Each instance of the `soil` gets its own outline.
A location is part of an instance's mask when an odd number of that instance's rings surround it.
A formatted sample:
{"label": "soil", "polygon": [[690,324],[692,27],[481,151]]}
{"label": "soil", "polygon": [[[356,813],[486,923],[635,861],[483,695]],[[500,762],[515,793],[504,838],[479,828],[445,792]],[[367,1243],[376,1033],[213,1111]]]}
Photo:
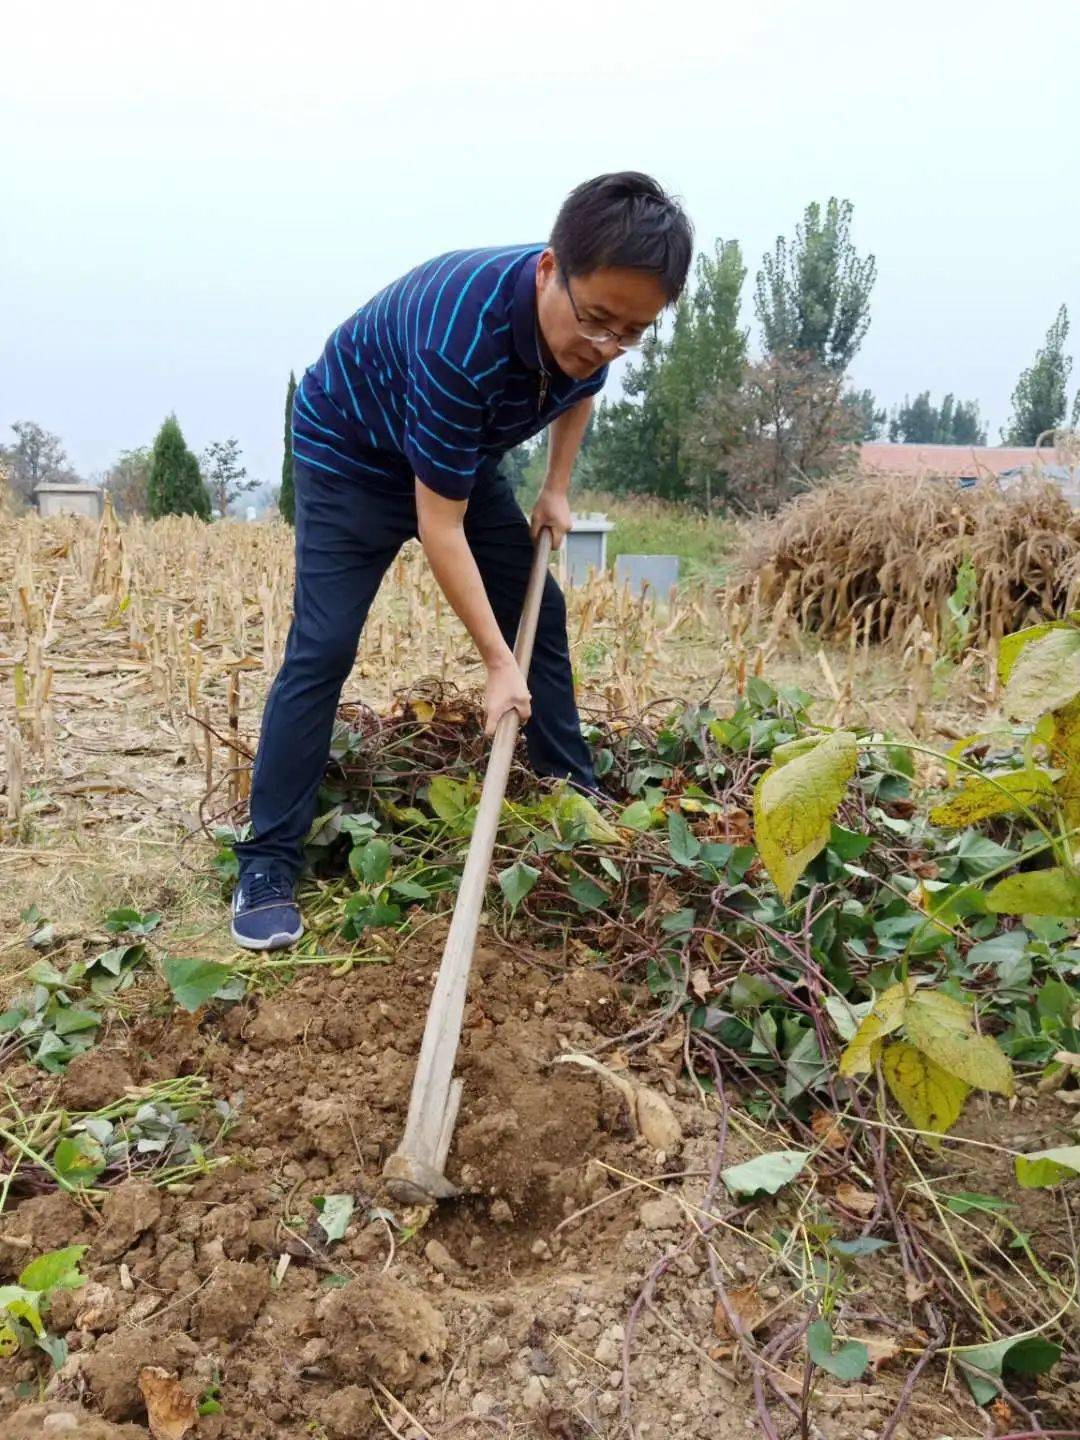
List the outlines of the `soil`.
{"label": "soil", "polygon": [[[107,1088],[199,1072],[240,1117],[220,1146],[229,1161],[178,1194],[133,1177],[108,1193],[99,1213],[59,1193],[24,1198],[5,1213],[0,1244],[0,1284],[14,1278],[30,1253],[86,1242],[86,1287],[55,1296],[48,1325],[67,1339],[70,1358],[46,1386],[46,1407],[19,1405],[45,1367],[21,1355],[0,1363],[0,1414],[17,1440],[69,1431],[78,1440],[129,1440],[148,1424],[138,1372],[149,1364],[179,1378],[187,1394],[216,1397],[221,1412],[200,1417],[192,1440],[360,1440],[370,1435],[482,1437],[505,1431],[535,1440],[636,1435],[639,1440],[733,1440],[758,1428],[748,1375],[738,1372],[693,1224],[715,1151],[715,1120],[675,1077],[674,1048],[665,1042],[634,1058],[634,1078],[666,1093],[685,1134],[680,1155],[659,1155],[635,1135],[623,1099],[589,1072],[550,1062],[564,1050],[601,1051],[609,1063],[623,1064],[612,1042],[642,998],[598,974],[486,941],[478,951],[459,1060],[466,1091],[448,1171],[469,1193],[429,1213],[396,1210],[382,1189],[381,1170],[400,1137],[441,938],[434,928],[410,940],[385,964],[363,964],[342,977],[313,966],[277,992],[198,1016],[145,1017],[113,1032],[62,1081],[67,1094],[100,1103]],[[729,1283],[754,1296],[777,1327],[799,1314],[796,1284],[770,1265],[766,1237],[785,1215],[782,1196],[743,1234],[727,1229],[717,1249]],[[860,1385],[820,1387],[813,1434],[828,1440],[878,1436],[895,1406],[905,1370],[896,1361]],[[900,1440],[973,1432],[980,1418],[957,1386],[942,1396],[931,1381],[919,1389],[895,1435]],[[915,1333],[896,1268],[882,1261],[863,1331],[904,1344]],[[355,1201],[343,1239],[330,1244],[319,1225],[314,1197],[345,1193]],[[24,1108],[44,1096],[56,1080],[21,1065],[9,1079]],[[630,1308],[659,1263],[664,1270],[633,1331],[625,1380],[624,1353]],[[787,1381],[798,1392],[803,1367],[799,1356]],[[728,1163],[750,1156],[731,1138]]]}

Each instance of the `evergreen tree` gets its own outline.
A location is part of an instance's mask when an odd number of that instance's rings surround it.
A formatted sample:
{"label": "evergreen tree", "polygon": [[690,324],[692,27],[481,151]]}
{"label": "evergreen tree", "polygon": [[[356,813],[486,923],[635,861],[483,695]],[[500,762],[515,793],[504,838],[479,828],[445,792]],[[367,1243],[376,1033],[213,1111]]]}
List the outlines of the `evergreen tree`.
{"label": "evergreen tree", "polygon": [[939,407],[932,402],[929,391],[924,391],[912,401],[906,396],[903,405],[894,408],[889,420],[889,439],[894,442],[922,444],[986,445],[987,433],[980,416],[978,401],[956,401],[952,393],[946,394]]}
{"label": "evergreen tree", "polygon": [[285,410],[284,437],[284,445],[281,486],[278,501],[279,512],[290,525],[295,525],[294,461],[292,435],[292,419],[296,384],[294,372],[290,371]]}
{"label": "evergreen tree", "polygon": [[1001,431],[1005,443],[1022,446],[1034,446],[1041,435],[1064,425],[1067,405],[1066,391],[1072,364],[1064,349],[1070,326],[1066,305],[1062,305],[1054,322],[1048,330],[1044,347],[1038,350],[1032,366],[1022,372],[1012,396],[1013,414],[1008,426]]}
{"label": "evergreen tree", "polygon": [[869,301],[876,278],[875,256],[859,257],[850,239],[852,203],[831,198],[823,211],[817,202],[808,205],[792,245],[780,235],[771,254],[766,254],[756,280],[755,306],[766,354],[772,358],[802,353],[833,369],[844,372],[860,346],[870,324]]}
{"label": "evergreen tree", "polygon": [[842,402],[851,413],[853,433],[860,442],[869,442],[879,439],[883,432],[887,417],[884,409],[879,409],[871,389],[855,390],[850,388],[842,397]]}
{"label": "evergreen tree", "polygon": [[208,521],[211,517],[210,501],[200,472],[197,458],[187,447],[175,415],[169,414],[155,439],[147,488],[148,511],[155,518],[171,514],[191,514]]}
{"label": "evergreen tree", "polygon": [[675,307],[670,337],[652,333],[643,344],[639,359],[628,368],[624,382],[624,399],[599,406],[588,458],[589,485],[609,491],[639,491],[671,500],[686,500],[699,493],[708,505],[710,478],[697,471],[693,449],[687,447],[687,428],[703,397],[722,386],[736,383],[745,363],[747,334],[739,325],[739,305],[745,269],[737,242],[717,242],[713,252],[697,257],[693,287],[682,296]]}

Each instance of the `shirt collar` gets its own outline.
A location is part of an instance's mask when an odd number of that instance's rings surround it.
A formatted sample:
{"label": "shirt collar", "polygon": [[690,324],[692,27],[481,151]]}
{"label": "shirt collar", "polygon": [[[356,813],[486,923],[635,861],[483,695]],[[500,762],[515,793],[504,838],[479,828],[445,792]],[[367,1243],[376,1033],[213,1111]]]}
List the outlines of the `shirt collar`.
{"label": "shirt collar", "polygon": [[536,294],[536,270],[540,251],[526,258],[515,284],[512,304],[513,312],[512,318],[515,347],[521,359],[529,370],[538,371],[541,367],[541,358],[538,344]]}

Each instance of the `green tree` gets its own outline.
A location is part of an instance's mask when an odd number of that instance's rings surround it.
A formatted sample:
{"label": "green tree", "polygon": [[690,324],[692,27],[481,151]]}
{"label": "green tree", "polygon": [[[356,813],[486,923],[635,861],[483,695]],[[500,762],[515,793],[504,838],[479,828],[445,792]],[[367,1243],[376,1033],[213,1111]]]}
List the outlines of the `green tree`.
{"label": "green tree", "polygon": [[1066,305],[1062,305],[1046,336],[1045,344],[1036,354],[1033,364],[1022,372],[1012,396],[1013,413],[1008,425],[1002,429],[1002,439],[1009,444],[1032,447],[1045,432],[1052,431],[1064,423],[1067,405],[1067,387],[1073,360],[1064,353],[1070,326]]}
{"label": "green tree", "polygon": [[223,441],[212,442],[204,453],[201,467],[204,481],[219,517],[223,517],[227,514],[229,507],[240,495],[258,487],[259,481],[247,478],[246,467],[241,463],[239,442],[233,437]]}
{"label": "green tree", "polygon": [[32,499],[35,488],[40,484],[77,479],[71,469],[61,439],[32,420],[12,423],[11,428],[17,438],[14,445],[2,449],[2,456],[9,470],[9,484],[15,494],[28,501]]}
{"label": "green tree", "polygon": [[924,391],[912,401],[906,396],[903,405],[894,408],[889,420],[889,439],[894,442],[927,444],[986,445],[987,433],[980,416],[978,401],[957,401],[951,393],[945,395],[940,405],[935,405],[931,400],[929,391]]}
{"label": "green tree", "polygon": [[874,395],[870,389],[856,390],[850,389],[842,396],[842,401],[851,413],[853,431],[857,439],[863,442],[878,440],[883,433],[887,417],[885,410],[878,408]]}
{"label": "green tree", "polygon": [[290,525],[295,525],[294,460],[292,436],[292,425],[294,401],[296,389],[295,374],[290,370],[285,409],[284,444],[281,487],[277,500],[279,512]]}
{"label": "green tree", "polygon": [[857,352],[870,324],[870,297],[876,278],[875,256],[860,257],[850,239],[853,204],[831,197],[823,210],[816,201],[807,207],[792,244],[780,235],[772,253],[766,253],[756,279],[755,307],[767,356],[776,357],[792,353],[809,354],[819,363],[843,372]]}
{"label": "green tree", "polygon": [[197,458],[187,447],[175,414],[170,414],[163,423],[154,443],[147,489],[149,514],[156,518],[171,514],[191,514],[205,520],[211,519],[210,500],[200,472]]}
{"label": "green tree", "polygon": [[149,482],[152,463],[152,452],[148,446],[123,451],[105,474],[103,484],[110,495],[119,515],[126,519],[136,516],[149,516]]}
{"label": "green tree", "polygon": [[702,499],[708,506],[711,471],[697,469],[693,447],[688,447],[687,428],[703,397],[726,385],[736,384],[745,362],[747,334],[739,325],[740,296],[746,272],[737,241],[717,242],[711,254],[701,253],[696,260],[693,285],[676,304],[668,337],[655,332],[646,339],[638,361],[627,369],[622,400],[601,405],[596,416],[594,436],[587,457],[588,484],[611,491],[638,491],[671,500]]}

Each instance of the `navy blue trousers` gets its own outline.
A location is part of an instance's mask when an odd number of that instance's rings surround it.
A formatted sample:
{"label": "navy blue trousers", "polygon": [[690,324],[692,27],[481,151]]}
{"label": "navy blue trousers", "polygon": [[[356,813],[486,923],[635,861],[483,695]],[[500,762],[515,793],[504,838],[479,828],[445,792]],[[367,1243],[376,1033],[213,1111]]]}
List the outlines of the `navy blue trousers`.
{"label": "navy blue trousers", "polygon": [[[403,543],[418,534],[414,495],[378,492],[295,463],[296,567],[294,613],[283,662],[265,704],[250,801],[253,838],[236,846],[242,872],[276,867],[295,879],[303,865],[303,841],[314,817],[318,789],[325,771],[340,692],[354,662],[361,630],[381,581]],[[543,596],[529,678],[533,714],[524,731],[531,765],[539,775],[566,778],[583,787],[595,786],[591,756],[583,739],[573,692],[564,598],[553,576],[549,574]],[[524,597],[533,554],[529,526],[504,475],[490,472],[477,480],[466,511],[465,530],[501,632],[512,645]]]}

